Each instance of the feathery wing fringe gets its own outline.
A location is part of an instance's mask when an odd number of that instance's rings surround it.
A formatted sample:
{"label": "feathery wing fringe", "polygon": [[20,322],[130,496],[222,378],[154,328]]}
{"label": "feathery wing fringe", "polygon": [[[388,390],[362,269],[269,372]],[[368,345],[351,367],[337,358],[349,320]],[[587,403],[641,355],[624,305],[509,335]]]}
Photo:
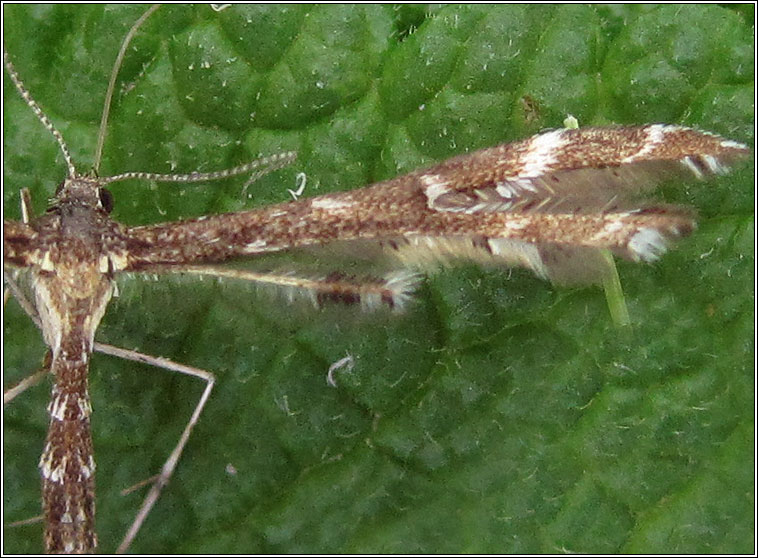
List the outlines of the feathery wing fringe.
{"label": "feathery wing fringe", "polygon": [[569,212],[578,213],[632,209],[630,202],[667,180],[691,177],[699,179],[709,175],[726,173],[731,165],[748,154],[747,146],[711,134],[680,126],[649,125],[640,127],[561,129],[538,135],[526,140],[483,150],[472,156],[456,157],[429,170],[421,180],[426,183],[430,207],[442,211],[476,212],[481,211],[532,211],[562,213]]}
{"label": "feathery wing fringe", "polygon": [[544,277],[560,283],[602,282],[601,265],[593,250],[604,249],[634,261],[652,262],[663,254],[672,240],[689,234],[695,227],[694,213],[687,208],[645,202],[639,198],[663,180],[687,175],[696,178],[725,173],[733,162],[746,157],[750,150],[742,144],[688,128],[658,124],[627,128],[592,128],[555,130],[524,140],[452,158],[432,167],[363,188],[280,204],[243,212],[129,229],[124,270],[140,271],[152,268],[213,263],[246,256],[353,241],[378,243],[396,252],[406,266],[427,268],[433,260],[469,259],[499,265],[524,265]]}
{"label": "feathery wing fringe", "polygon": [[382,307],[402,311],[407,304],[422,278],[420,274],[404,270],[387,273],[382,277],[332,272],[322,276],[308,277],[291,272],[263,272],[220,266],[186,266],[163,269],[156,267],[150,271],[157,273],[168,271],[176,273],[221,279],[241,280],[255,283],[261,286],[272,287],[282,294],[291,302],[298,298],[307,298],[317,307],[331,302],[360,306],[363,310],[372,311]]}

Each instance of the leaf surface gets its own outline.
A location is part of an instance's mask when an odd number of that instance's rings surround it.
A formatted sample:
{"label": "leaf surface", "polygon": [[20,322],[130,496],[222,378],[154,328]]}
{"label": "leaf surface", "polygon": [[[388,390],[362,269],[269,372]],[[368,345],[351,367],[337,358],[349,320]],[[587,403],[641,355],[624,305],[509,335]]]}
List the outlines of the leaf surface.
{"label": "leaf surface", "polygon": [[[185,279],[123,280],[98,334],[98,340],[191,364],[216,373],[219,382],[174,476],[130,550],[139,553],[737,553],[753,551],[754,249],[752,166],[717,181],[664,189],[665,199],[697,208],[700,228],[655,266],[618,264],[633,325],[628,331],[614,328],[600,289],[557,289],[519,270],[507,272],[461,267],[429,278],[413,307],[403,315],[356,315],[344,308],[291,308],[251,287]],[[463,152],[521,138],[560,124],[569,112],[584,126],[662,121],[691,125],[752,144],[754,112],[752,18],[719,6],[441,6],[233,6],[219,13],[199,6],[164,6],[139,30],[119,77],[101,173],[212,171],[284,150],[298,150],[298,162],[241,190],[244,179],[190,186],[133,182],[114,184],[115,218],[126,224],[154,223],[287,201],[298,171],[307,173],[306,196],[359,187]],[[81,171],[91,166],[104,92],[119,43],[144,6],[9,6],[4,7],[6,45],[24,82],[65,136]],[[91,373],[101,552],[113,552],[140,504],[143,492],[121,497],[120,491],[156,473],[173,447],[203,387],[195,379],[95,355]],[[19,188],[30,187],[38,214],[65,173],[56,145],[6,79],[4,83],[4,215],[18,220]],[[46,431],[49,383],[28,392],[4,410],[4,522],[18,521],[39,514],[38,458]],[[38,367],[45,350],[39,334],[12,301],[4,314],[4,374],[6,387]],[[5,553],[41,551],[41,525],[5,528]],[[355,366],[335,372],[336,389],[326,383],[329,365],[350,354]]]}

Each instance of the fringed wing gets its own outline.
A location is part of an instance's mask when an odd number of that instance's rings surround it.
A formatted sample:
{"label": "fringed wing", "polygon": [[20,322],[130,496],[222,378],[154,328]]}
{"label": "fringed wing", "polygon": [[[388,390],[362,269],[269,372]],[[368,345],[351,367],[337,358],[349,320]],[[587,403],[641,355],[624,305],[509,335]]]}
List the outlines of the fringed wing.
{"label": "fringed wing", "polygon": [[426,236],[398,239],[384,245],[387,252],[407,265],[427,268],[461,259],[488,265],[516,265],[526,267],[542,277],[561,284],[601,283],[609,271],[608,260],[599,250],[605,248],[627,259],[652,262],[663,254],[672,240],[689,234],[695,227],[694,212],[687,208],[646,202],[643,196],[665,181],[706,177],[726,173],[733,164],[750,153],[746,146],[712,134],[678,126],[650,125],[632,128],[592,128],[555,130],[518,142],[483,150],[473,155],[454,158],[419,175],[430,209],[441,212],[484,216],[490,213],[510,214],[510,227],[522,231],[530,228],[533,233],[502,236],[440,238]]}
{"label": "fringed wing", "polygon": [[733,162],[748,155],[748,147],[715,135],[677,126],[650,125],[632,128],[594,128],[554,130],[525,140],[456,157],[438,165],[364,188],[285,203],[244,212],[128,229],[126,271],[167,271],[184,266],[222,262],[239,257],[335,244],[379,245],[408,267],[428,268],[432,263],[463,259],[496,265],[522,265],[553,281],[564,283],[601,282],[607,265],[598,250],[604,249],[634,261],[654,261],[665,251],[670,240],[689,234],[695,227],[693,211],[680,207],[645,203],[644,195],[662,181],[677,176],[701,177],[725,172]]}
{"label": "fringed wing", "polygon": [[746,146],[711,134],[680,126],[648,125],[643,127],[560,129],[538,135],[526,140],[483,150],[472,156],[456,157],[430,170],[422,176],[430,207],[440,211],[467,212],[496,211],[559,213],[591,213],[635,209],[640,198],[663,182],[671,179],[700,178],[714,174],[724,174],[731,165],[749,152]]}

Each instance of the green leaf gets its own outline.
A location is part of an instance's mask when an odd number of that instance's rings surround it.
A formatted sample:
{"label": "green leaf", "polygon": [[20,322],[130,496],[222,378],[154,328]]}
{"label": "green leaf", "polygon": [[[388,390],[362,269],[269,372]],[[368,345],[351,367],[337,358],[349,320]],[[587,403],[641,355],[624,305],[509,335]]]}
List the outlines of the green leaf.
{"label": "green leaf", "polygon": [[[721,179],[664,191],[668,200],[695,206],[701,216],[696,233],[654,266],[618,264],[632,323],[628,332],[614,328],[601,289],[557,289],[520,270],[505,272],[462,267],[431,277],[409,312],[355,316],[344,308],[292,308],[245,285],[171,278],[124,279],[96,338],[191,365],[216,373],[217,386],[175,473],[130,550],[139,553],[612,553],[752,553],[753,529],[754,259],[753,166]],[[166,5],[138,32],[120,73],[101,173],[211,171],[280,151],[297,149],[298,162],[241,190],[245,179],[182,186],[131,181],[113,185],[116,219],[131,226],[287,201],[298,171],[307,173],[306,195],[356,188],[457,154],[559,126],[569,112],[584,126],[659,121],[697,126],[743,142],[753,143],[753,30],[740,13],[717,6],[444,6],[425,12],[422,6],[232,6],[217,14],[208,5]],[[21,77],[66,139],[81,171],[92,165],[102,100],[119,43],[145,6],[5,5],[5,45]],[[113,552],[142,501],[143,490],[121,497],[120,491],[158,472],[203,390],[200,381],[95,354],[91,368],[100,550]],[[30,188],[38,214],[65,174],[57,145],[5,79],[4,217],[19,219],[19,188]],[[14,400],[4,412],[4,522],[23,520],[39,514],[38,457],[44,442],[49,381]],[[4,374],[6,387],[37,368],[45,351],[39,334],[12,300],[4,313]],[[41,524],[5,528],[5,553],[41,551]],[[325,382],[329,366],[348,353],[355,365],[335,371],[336,389]]]}

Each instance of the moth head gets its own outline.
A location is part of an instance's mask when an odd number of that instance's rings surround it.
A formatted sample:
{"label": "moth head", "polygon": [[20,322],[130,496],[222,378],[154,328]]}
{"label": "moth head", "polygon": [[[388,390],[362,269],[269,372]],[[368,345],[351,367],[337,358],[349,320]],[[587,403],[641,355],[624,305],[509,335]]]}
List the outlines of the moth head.
{"label": "moth head", "polygon": [[57,186],[54,197],[51,201],[51,205],[48,211],[54,211],[62,206],[74,206],[87,207],[107,213],[111,212],[113,208],[113,198],[111,193],[107,189],[102,187],[97,179],[82,177],[74,177],[66,179]]}

